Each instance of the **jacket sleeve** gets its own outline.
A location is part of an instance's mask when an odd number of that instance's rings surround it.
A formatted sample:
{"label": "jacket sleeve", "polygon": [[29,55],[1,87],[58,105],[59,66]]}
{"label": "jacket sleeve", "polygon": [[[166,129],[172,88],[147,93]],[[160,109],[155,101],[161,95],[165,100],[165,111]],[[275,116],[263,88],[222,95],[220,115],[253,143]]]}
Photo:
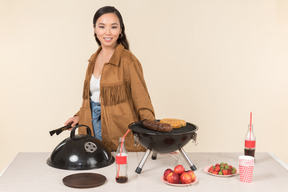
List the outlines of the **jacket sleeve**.
{"label": "jacket sleeve", "polygon": [[[80,111],[83,106],[84,102],[84,100],[88,98],[87,93],[88,89],[87,91],[87,83],[86,77],[85,79],[83,87],[82,99],[82,103],[81,107],[76,114],[73,115],[76,116],[80,116]],[[86,71],[86,76],[84,76],[87,77],[87,73]]]}
{"label": "jacket sleeve", "polygon": [[132,99],[136,110],[139,115],[140,120],[146,119],[155,120],[155,114],[150,97],[148,91],[144,78],[142,67],[140,63],[136,57],[133,57],[128,60],[130,60],[128,68],[129,68],[129,72],[130,80],[129,78],[130,83],[130,87]]}
{"label": "jacket sleeve", "polygon": [[[83,108],[84,101],[85,99],[89,99],[89,94],[86,92],[89,92],[88,83],[89,79],[88,78],[89,74],[93,68],[93,63],[90,62],[94,60],[91,59],[96,55],[94,53],[88,61],[89,61],[88,67],[87,67],[85,76],[83,88],[82,99],[82,103],[81,108],[82,106]],[[79,116],[80,114],[81,107],[75,115],[74,113],[74,116]]]}
{"label": "jacket sleeve", "polygon": [[75,116],[79,116],[80,110],[75,114],[73,115]]}

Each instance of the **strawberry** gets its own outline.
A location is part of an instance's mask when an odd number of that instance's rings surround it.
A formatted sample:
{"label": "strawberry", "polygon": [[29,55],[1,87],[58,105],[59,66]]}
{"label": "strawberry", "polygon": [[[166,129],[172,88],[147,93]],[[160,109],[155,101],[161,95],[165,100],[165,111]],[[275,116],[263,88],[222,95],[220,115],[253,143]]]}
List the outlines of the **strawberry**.
{"label": "strawberry", "polygon": [[218,172],[216,171],[214,171],[213,174],[218,175]]}
{"label": "strawberry", "polygon": [[211,166],[208,171],[208,172],[213,173],[214,171],[214,170],[213,166]]}
{"label": "strawberry", "polygon": [[218,171],[220,171],[220,167],[218,166],[216,166],[214,171],[220,172]]}
{"label": "strawberry", "polygon": [[228,175],[228,170],[227,169],[223,169],[222,171],[223,175]]}
{"label": "strawberry", "polygon": [[231,175],[232,173],[231,169],[228,169],[228,175]]}

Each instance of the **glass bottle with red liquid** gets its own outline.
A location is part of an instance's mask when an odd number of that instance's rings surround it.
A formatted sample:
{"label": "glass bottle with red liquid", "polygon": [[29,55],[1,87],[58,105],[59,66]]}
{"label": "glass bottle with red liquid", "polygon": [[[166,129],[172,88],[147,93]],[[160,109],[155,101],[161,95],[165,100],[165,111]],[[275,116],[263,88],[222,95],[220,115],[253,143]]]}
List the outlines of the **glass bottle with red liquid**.
{"label": "glass bottle with red liquid", "polygon": [[116,153],[116,178],[115,178],[117,183],[125,183],[128,181],[127,170],[128,167],[127,162],[127,154],[128,154],[127,150],[125,146],[125,139],[124,137],[120,137],[119,140],[119,144]]}
{"label": "glass bottle with red liquid", "polygon": [[255,157],[256,142],[256,138],[254,132],[252,122],[252,113],[250,113],[250,124],[248,126],[248,130],[246,135],[245,140],[244,154],[247,155],[254,157]]}

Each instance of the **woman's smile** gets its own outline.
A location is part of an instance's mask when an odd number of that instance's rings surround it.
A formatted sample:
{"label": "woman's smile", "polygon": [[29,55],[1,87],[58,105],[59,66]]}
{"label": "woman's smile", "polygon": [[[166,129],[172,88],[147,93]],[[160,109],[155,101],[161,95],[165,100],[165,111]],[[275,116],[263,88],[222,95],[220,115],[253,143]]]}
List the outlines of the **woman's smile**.
{"label": "woman's smile", "polygon": [[115,48],[117,44],[117,40],[122,31],[120,26],[120,22],[119,19],[116,14],[112,13],[106,13],[108,14],[104,14],[98,19],[94,28],[94,32],[95,32],[97,37],[101,43],[101,46],[104,48]]}
{"label": "woman's smile", "polygon": [[113,39],[110,37],[104,37],[104,40],[109,42],[110,41]]}

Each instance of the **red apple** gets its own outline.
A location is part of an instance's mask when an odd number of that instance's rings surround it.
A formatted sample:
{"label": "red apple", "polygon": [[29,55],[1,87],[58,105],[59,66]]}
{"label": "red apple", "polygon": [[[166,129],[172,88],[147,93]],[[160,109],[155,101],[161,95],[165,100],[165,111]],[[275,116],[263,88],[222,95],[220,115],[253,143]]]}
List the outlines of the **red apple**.
{"label": "red apple", "polygon": [[179,175],[177,173],[173,172],[172,172],[168,174],[166,178],[168,179],[166,180],[170,183],[177,184],[179,183]]}
{"label": "red apple", "polygon": [[187,172],[183,172],[180,176],[181,183],[184,184],[188,184],[192,182],[192,176]]}
{"label": "red apple", "polygon": [[184,172],[185,172],[185,167],[184,169],[183,165],[177,165],[176,167],[175,165],[174,172],[180,175]]}
{"label": "red apple", "polygon": [[167,179],[167,175],[172,172],[173,172],[173,170],[169,168],[170,169],[166,169],[164,172],[164,175],[163,176],[166,181]]}
{"label": "red apple", "polygon": [[192,170],[188,170],[187,173],[191,175],[192,179],[192,182],[196,180],[196,176],[194,172]]}

